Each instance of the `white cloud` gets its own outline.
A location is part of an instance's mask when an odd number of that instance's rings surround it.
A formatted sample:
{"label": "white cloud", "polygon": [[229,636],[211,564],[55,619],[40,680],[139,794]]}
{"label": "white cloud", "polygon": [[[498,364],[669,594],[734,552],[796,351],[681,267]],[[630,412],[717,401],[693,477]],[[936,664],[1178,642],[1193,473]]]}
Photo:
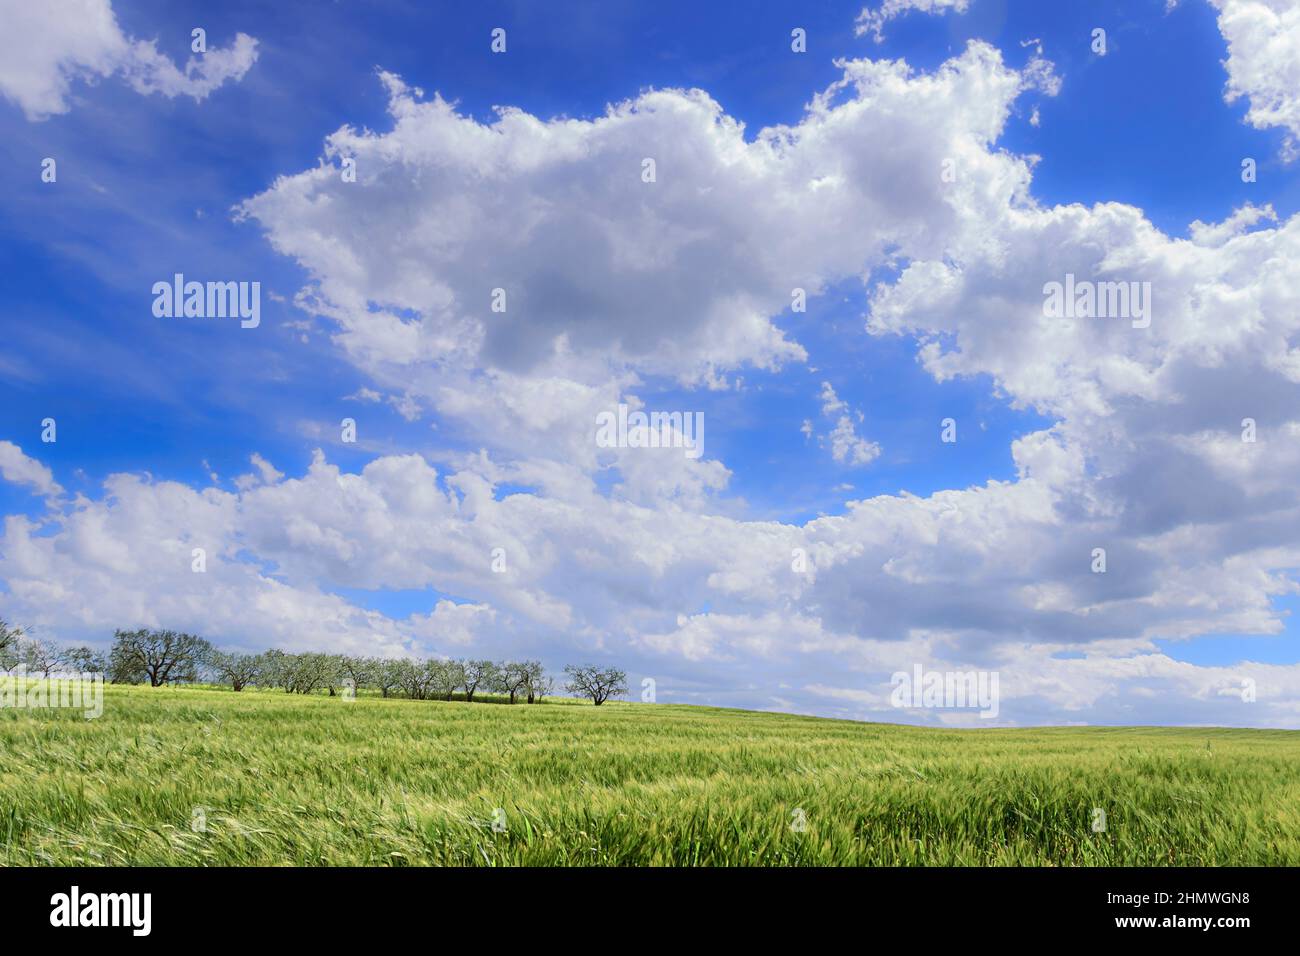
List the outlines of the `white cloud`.
{"label": "white cloud", "polygon": [[[596,121],[543,121],[509,110],[490,129],[458,116],[441,100],[423,104],[391,77],[393,133],[333,135],[328,155],[355,155],[367,181],[363,209],[329,168],[288,178],[244,206],[317,280],[305,298],[340,323],[344,348],[379,379],[396,372],[496,448],[522,456],[497,472],[551,476],[541,496],[515,495],[499,510],[482,491],[474,499],[498,519],[529,513],[528,528],[496,533],[525,547],[528,606],[503,593],[494,599],[579,635],[622,635],[663,656],[762,674],[755,661],[785,646],[779,639],[733,647],[721,622],[768,620],[777,606],[838,636],[817,652],[825,675],[865,642],[908,643],[916,632],[934,633],[968,660],[991,660],[1029,634],[1055,649],[1130,642],[1111,654],[1150,653],[1152,639],[1220,632],[1274,633],[1281,627],[1270,600],[1295,590],[1284,571],[1300,561],[1286,534],[1300,524],[1295,494],[1280,479],[1290,455],[1224,440],[1251,408],[1300,419],[1300,360],[1293,355],[1298,221],[1246,233],[1268,217],[1244,210],[1222,224],[1193,224],[1191,242],[1165,236],[1131,205],[1039,207],[1029,195],[1030,161],[993,148],[1017,95],[1060,86],[1045,60],[1012,72],[988,46],[976,44],[932,74],[915,74],[901,63],[843,62],[844,78],[814,98],[802,122],[746,140],[702,92],[650,93]],[[668,505],[659,490],[615,501],[591,493],[592,458],[577,434],[642,371],[700,378],[687,356],[718,342],[741,343],[710,353],[713,369],[764,362],[716,302],[744,300],[763,324],[784,309],[791,286],[815,288],[893,261],[903,272],[872,293],[869,331],[919,337],[923,364],[937,379],[988,374],[1012,404],[1035,407],[1061,422],[1014,444],[1017,480],[928,496],[880,496],[800,527],[716,518],[706,495]],[[634,144],[651,136],[672,140],[682,152],[659,160],[660,183],[685,200],[651,208],[666,248],[692,236],[692,255],[638,264],[688,289],[705,306],[644,318],[637,270],[618,265],[571,275],[572,302],[607,302],[608,326],[595,331],[570,307],[516,321],[549,330],[520,363],[490,346],[486,289],[505,282],[476,266],[477,222],[529,273],[563,273],[574,253],[527,240],[529,228],[495,239],[493,198],[503,195],[548,237],[575,212],[631,237],[644,227],[623,191],[641,188]],[[1151,328],[1116,320],[1046,320],[1042,286],[1065,275],[1153,283]],[[876,452],[855,434],[852,412],[827,383],[820,401],[835,425],[833,455],[850,462]],[[667,330],[692,350],[639,349],[627,322]],[[421,368],[435,366],[443,383],[457,364],[488,371],[436,389],[420,385]],[[536,561],[541,552],[560,553],[573,541],[576,568]],[[791,548],[805,547],[812,567],[803,575],[790,572]],[[1091,574],[1090,554],[1106,546],[1113,573]],[[1230,412],[1197,396],[1239,395]],[[942,158],[956,161],[955,184],[937,176]],[[421,236],[422,247],[391,245],[397,235]],[[883,140],[897,145],[889,155],[859,147]],[[411,223],[393,230],[390,205]],[[558,188],[567,200],[556,208],[544,200]],[[753,251],[742,270],[730,250]],[[691,528],[707,520],[707,547]],[[478,276],[466,287],[457,263]]]}
{"label": "white cloud", "polygon": [[[840,399],[829,382],[823,382],[820,397],[822,415],[836,418],[836,423],[830,432],[823,437],[823,443],[829,441],[833,459],[842,464],[857,466],[868,464],[879,456],[881,450],[878,444],[858,435],[847,403]],[[806,422],[807,427],[805,434],[812,435],[811,422]],[[861,421],[863,415],[857,411],[856,416]]]}
{"label": "white cloud", "polygon": [[215,48],[189,58],[183,69],[179,69],[169,58],[157,51],[154,41],[135,41],[131,56],[123,69],[132,87],[142,94],[159,93],[170,99],[183,95],[201,101],[229,80],[239,82],[257,59],[257,40],[240,32],[231,47],[223,49]]}
{"label": "white cloud", "polygon": [[879,456],[880,448],[878,444],[867,440],[858,435],[853,423],[848,415],[841,415],[829,435],[832,455],[835,461],[853,466],[861,466],[869,463]]}
{"label": "white cloud", "polygon": [[971,0],[884,0],[878,8],[863,8],[856,20],[855,31],[858,36],[870,33],[878,43],[884,41],[883,28],[886,23],[911,11],[915,11],[932,15],[942,15],[951,10],[958,14],[963,14],[968,10]]}
{"label": "white cloud", "polygon": [[258,453],[253,453],[250,459],[251,463],[257,468],[262,482],[272,484],[280,480],[284,477],[283,473],[277,470],[271,463]]}
{"label": "white cloud", "polygon": [[830,383],[823,381],[819,398],[823,415],[833,415],[847,410],[847,405],[839,397]]}
{"label": "white cloud", "polygon": [[[338,324],[338,342],[355,363],[388,386],[433,391],[409,371],[474,369],[599,384],[624,371],[668,375],[693,384],[716,383],[718,374],[747,365],[768,368],[803,359],[805,352],[772,323],[797,285],[813,294],[886,258],[900,240],[918,251],[937,251],[954,219],[954,192],[938,175],[941,157],[954,157],[979,188],[964,191],[964,203],[1002,202],[1027,182],[1027,166],[987,151],[1024,80],[987,45],[976,44],[941,69],[919,78],[902,62],[845,61],[842,78],[814,98],[800,124],[759,130],[753,137],[701,90],[655,90],[614,106],[601,118],[543,120],[514,109],[501,109],[495,122],[481,125],[437,96],[430,100],[385,72],[394,127],[386,134],[342,128],[327,139],[322,166],[284,178],[239,208],[262,224],[276,250],[296,258],[314,279],[297,301]],[[358,183],[344,184],[333,161],[346,156],[357,161]],[[658,181],[642,182],[641,160],[653,152]],[[506,292],[506,312],[490,311],[494,288]],[[891,142],[888,152],[866,148],[875,142]]]}
{"label": "white cloud", "polygon": [[[1285,589],[1248,563],[1225,571],[1212,545],[1178,537],[1141,546],[1110,541],[1113,577],[1087,571],[1087,547],[1105,523],[1065,524],[1084,462],[1046,433],[1017,448],[1021,479],[927,497],[883,496],[852,504],[849,514],[796,525],[730,519],[674,507],[649,508],[589,492],[568,503],[539,493],[493,494],[494,482],[473,467],[442,477],[418,456],[378,457],[357,474],[344,473],[318,456],[306,474],[231,493],[121,475],[108,479],[103,497],[35,521],[16,515],[6,520],[0,562],[13,616],[71,635],[105,636],[113,627],[139,624],[189,627],[236,646],[321,647],[339,651],[525,654],[558,662],[610,653],[636,673],[660,674],[662,686],[753,704],[752,689],[772,690],[772,679],[885,692],[890,673],[913,664],[994,667],[1004,674],[1006,720],[1107,719],[1109,686],[1126,695],[1147,678],[1133,661],[1152,652],[1150,639],[1228,628],[1267,631],[1272,614],[1256,592]],[[1294,667],[1260,681],[1261,705],[1254,711],[1213,709],[1237,704],[1208,692],[1242,669],[1179,666],[1195,687],[1206,721],[1286,721],[1278,696],[1295,682]],[[359,608],[334,592],[422,589],[459,596],[457,603],[441,597],[427,613],[398,618]],[[1058,651],[1086,647],[1091,665],[1051,663]],[[798,697],[799,707],[826,711],[827,702],[811,691]],[[789,558],[797,546],[809,555],[807,573],[793,572]],[[192,548],[207,549],[207,573],[191,572]],[[1157,550],[1159,561],[1135,566],[1145,548]],[[1037,652],[1024,651],[1025,634],[1039,635]],[[504,569],[492,569],[495,548],[503,549]],[[1034,677],[1050,667],[1076,676]],[[1084,675],[1106,682],[1089,691]]]}
{"label": "white cloud", "polygon": [[157,50],[155,41],[135,40],[122,33],[109,0],[44,0],[34,3],[23,0],[0,0],[0,19],[5,25],[0,34],[0,93],[20,107],[29,120],[38,120],[70,110],[69,96],[74,82],[91,81],[121,73],[138,93],[160,93],[169,98],[185,95],[200,101],[228,80],[239,81],[257,58],[257,41],[240,32],[231,47],[190,57],[183,70]]}
{"label": "white cloud", "polygon": [[1253,226],[1263,221],[1277,222],[1277,216],[1271,204],[1266,204],[1261,208],[1248,203],[1236,210],[1225,222],[1217,224],[1209,224],[1196,220],[1189,227],[1190,238],[1198,245],[1214,248],[1220,246],[1229,239],[1243,234]]}
{"label": "white cloud", "polygon": [[1229,76],[1225,98],[1230,103],[1243,96],[1250,101],[1246,121],[1256,128],[1280,127],[1288,131],[1284,152],[1285,158],[1294,159],[1300,152],[1300,5],[1293,0],[1209,0],[1218,11],[1218,26],[1228,45],[1228,57],[1224,64]]}
{"label": "white cloud", "polygon": [[[486,126],[384,73],[394,127],[386,133],[342,129],[328,138],[321,167],[283,178],[240,208],[265,227],[274,248],[297,259],[313,278],[297,303],[337,324],[336,340],[351,360],[381,386],[401,394],[411,415],[427,409],[455,420],[500,459],[547,462],[590,475],[612,466],[622,473],[618,492],[635,500],[703,501],[726,484],[723,465],[665,455],[596,456],[591,427],[596,413],[613,407],[650,374],[714,388],[725,374],[748,365],[773,367],[805,355],[774,323],[796,285],[814,293],[900,255],[940,255],[957,224],[1019,202],[1030,176],[1026,162],[989,149],[1017,96],[1031,83],[978,42],[931,74],[917,74],[902,62],[845,61],[840,79],[814,97],[800,123],[750,135],[702,91],[656,90],[612,107],[601,118],[544,120],[507,108]],[[835,425],[832,454],[859,465],[879,454],[874,443],[857,436],[852,419]],[[356,158],[359,182],[344,183],[333,163],[341,156]],[[658,182],[640,180],[647,143],[654,143]],[[945,184],[938,173],[945,157],[961,164],[959,182]],[[489,310],[495,288],[506,290],[506,312]],[[865,148],[887,140],[890,152]]]}
{"label": "white cloud", "polygon": [[390,395],[387,401],[398,413],[405,420],[409,422],[417,421],[421,416],[421,407],[418,399],[408,392],[404,392],[400,395]]}
{"label": "white cloud", "polygon": [[20,447],[9,441],[0,440],[0,477],[11,483],[30,486],[36,493],[47,496],[57,496],[62,494],[62,489],[54,480],[51,470],[43,464],[25,454]]}
{"label": "white cloud", "polygon": [[[1231,698],[1237,668],[1201,668],[1168,659],[1153,642],[1213,633],[1279,633],[1273,598],[1297,592],[1289,573],[1300,561],[1300,504],[1294,484],[1300,423],[1300,217],[1278,223],[1254,210],[1192,228],[1190,241],[1164,235],[1135,206],[1039,206],[1029,193],[1031,163],[995,146],[1016,97],[1045,78],[1008,69],[993,49],[976,43],[933,73],[916,73],[900,63],[844,62],[842,79],[815,97],[800,123],[750,136],[701,91],[650,92],[596,120],[542,120],[510,109],[485,126],[388,78],[392,132],[334,134],[326,154],[357,156],[360,183],[344,184],[329,166],[287,177],[243,207],[313,278],[299,302],[337,323],[339,345],[386,392],[429,404],[482,443],[441,472],[419,455],[381,455],[351,474],[318,455],[300,478],[271,471],[234,493],[114,475],[98,501],[79,499],[69,513],[7,520],[0,565],[17,612],[53,627],[103,628],[164,620],[249,642],[348,647],[519,647],[557,662],[608,653],[686,699],[781,701],[849,716],[875,711],[892,673],[913,662],[1002,672],[1006,722],[1095,721],[1296,724],[1296,668],[1250,667],[1261,687],[1257,706]],[[596,413],[648,390],[657,372],[703,386],[736,368],[798,360],[802,349],[774,325],[795,286],[816,290],[887,264],[900,271],[871,293],[869,332],[918,338],[923,365],[936,379],[988,375],[1004,400],[1057,420],[1011,445],[1016,478],[926,495],[879,495],[803,524],[742,519],[721,495],[730,473],[721,461],[598,452],[591,438]],[[1152,322],[1047,319],[1042,285],[1065,276],[1152,282]],[[457,601],[406,619],[363,610],[336,595],[354,590],[433,590]],[[854,412],[827,382],[819,395],[826,419],[846,425],[843,459],[855,456]],[[659,182],[638,177],[646,142],[656,142]],[[190,548],[209,548],[208,576],[189,572]],[[1240,420],[1260,419],[1260,441],[1240,441]],[[508,288],[508,312],[489,312],[490,290]],[[1109,573],[1091,573],[1093,548],[1107,548]],[[957,182],[939,178],[943,158],[957,161]],[[621,476],[607,493],[596,489],[606,468]]]}
{"label": "white cloud", "polygon": [[411,636],[427,646],[446,648],[450,651],[471,646],[483,639],[483,629],[492,625],[496,618],[496,611],[487,604],[458,604],[446,599],[438,601],[433,610],[427,614],[414,614],[404,622]]}

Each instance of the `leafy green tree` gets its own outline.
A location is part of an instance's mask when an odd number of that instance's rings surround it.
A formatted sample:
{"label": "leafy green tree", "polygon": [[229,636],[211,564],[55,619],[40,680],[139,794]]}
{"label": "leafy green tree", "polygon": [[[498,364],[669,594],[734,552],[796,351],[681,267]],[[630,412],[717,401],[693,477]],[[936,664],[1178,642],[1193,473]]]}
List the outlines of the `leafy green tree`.
{"label": "leafy green tree", "polygon": [[[519,693],[531,688],[542,665],[536,661],[510,661],[502,665],[500,669],[500,683],[502,691],[508,694],[510,703],[514,704]],[[529,689],[529,703],[533,702],[535,694]]]}
{"label": "leafy green tree", "polygon": [[554,685],[553,679],[546,674],[544,666],[538,661],[528,662],[528,679],[526,684],[527,698],[527,703],[531,704],[540,702],[543,698],[551,693]]}
{"label": "leafy green tree", "polygon": [[24,634],[24,630],[20,627],[15,626],[10,624],[2,618],[0,618],[0,652],[9,649],[17,644]]}
{"label": "leafy green tree", "polygon": [[110,670],[114,682],[147,682],[155,687],[170,683],[195,681],[200,667],[212,652],[212,646],[202,638],[186,633],[169,630],[138,629],[133,631],[119,630],[115,632],[115,640],[110,656]]}
{"label": "leafy green tree", "polygon": [[293,669],[291,661],[291,656],[278,649],[271,649],[261,654],[259,686],[279,688],[291,694],[293,690]]}
{"label": "leafy green tree", "polygon": [[233,691],[240,692],[248,685],[256,683],[262,671],[265,656],[242,653],[231,653],[213,652],[209,658],[208,667],[223,683],[228,683]]}
{"label": "leafy green tree", "polygon": [[473,702],[475,692],[481,688],[489,691],[498,687],[499,669],[495,662],[488,660],[470,660],[463,663],[464,675],[462,683],[466,692],[466,698],[467,702]]}
{"label": "leafy green tree", "polygon": [[85,645],[70,647],[64,653],[64,664],[70,671],[80,674],[102,674],[108,672],[108,663],[103,653]]}
{"label": "leafy green tree", "polygon": [[339,688],[348,677],[343,667],[344,656],[335,654],[321,654],[323,659],[320,663],[322,670],[322,685],[328,688],[329,697],[335,697]]}
{"label": "leafy green tree", "polygon": [[452,660],[431,662],[434,664],[432,685],[430,689],[432,693],[445,700],[450,701],[457,689],[463,685],[465,676],[463,662]]}
{"label": "leafy green tree", "polygon": [[437,674],[437,661],[400,660],[398,670],[400,686],[409,699],[418,700],[423,700],[428,698]]}
{"label": "leafy green tree", "polygon": [[306,695],[328,686],[332,679],[336,681],[335,672],[335,663],[330,655],[313,652],[307,652],[288,656],[291,663],[292,691],[296,693]]}
{"label": "leafy green tree", "polygon": [[349,682],[356,692],[374,685],[377,670],[381,662],[374,658],[344,655],[339,658],[338,668],[344,682]]}
{"label": "leafy green tree", "polygon": [[388,698],[394,690],[401,686],[402,660],[386,658],[377,661],[372,674],[372,681],[374,686],[379,689],[383,698]]}
{"label": "leafy green tree", "polygon": [[21,662],[20,644],[25,632],[22,628],[10,624],[3,619],[0,619],[0,669],[9,672]]}
{"label": "leafy green tree", "polygon": [[616,668],[600,668],[594,665],[577,666],[569,665],[564,670],[569,679],[565,686],[569,692],[590,698],[597,707],[613,696],[620,696],[627,693],[626,673]]}
{"label": "leafy green tree", "polygon": [[27,639],[20,644],[22,661],[29,673],[37,674],[47,679],[64,664],[64,651],[56,642],[45,639]]}

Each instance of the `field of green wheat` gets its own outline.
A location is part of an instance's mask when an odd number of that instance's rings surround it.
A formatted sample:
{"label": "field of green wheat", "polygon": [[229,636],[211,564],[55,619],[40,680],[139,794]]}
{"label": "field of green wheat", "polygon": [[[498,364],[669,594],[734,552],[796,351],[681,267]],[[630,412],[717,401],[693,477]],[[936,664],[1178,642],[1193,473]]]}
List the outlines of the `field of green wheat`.
{"label": "field of green wheat", "polygon": [[291,696],[280,692],[109,686],[99,720],[66,710],[0,710],[0,863],[83,865],[1227,865],[1300,864],[1300,732],[1145,728],[937,730],[696,707],[611,703],[599,708],[563,701],[526,705]]}

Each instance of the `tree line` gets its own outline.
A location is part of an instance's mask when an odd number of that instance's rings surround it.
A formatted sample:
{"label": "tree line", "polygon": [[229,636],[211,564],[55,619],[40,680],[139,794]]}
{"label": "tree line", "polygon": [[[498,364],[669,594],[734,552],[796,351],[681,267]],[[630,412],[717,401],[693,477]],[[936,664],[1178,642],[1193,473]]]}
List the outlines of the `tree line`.
{"label": "tree line", "polygon": [[[312,652],[294,653],[273,649],[258,654],[220,651],[202,637],[171,630],[146,629],[116,630],[112,647],[106,655],[87,646],[65,647],[52,641],[33,638],[0,619],[0,668],[7,673],[22,664],[29,673],[48,678],[62,672],[101,673],[112,683],[158,686],[202,682],[222,683],[238,693],[248,687],[282,690],[293,695],[326,692],[332,697],[365,689],[378,692],[384,698],[399,696],[415,700],[453,700],[458,693],[471,703],[477,694],[505,695],[511,705],[522,699],[531,705],[554,693],[555,681],[538,660],[494,661],[484,659],[388,658]],[[627,693],[626,673],[616,668],[568,665],[564,668],[566,692],[591,699],[596,706]]]}

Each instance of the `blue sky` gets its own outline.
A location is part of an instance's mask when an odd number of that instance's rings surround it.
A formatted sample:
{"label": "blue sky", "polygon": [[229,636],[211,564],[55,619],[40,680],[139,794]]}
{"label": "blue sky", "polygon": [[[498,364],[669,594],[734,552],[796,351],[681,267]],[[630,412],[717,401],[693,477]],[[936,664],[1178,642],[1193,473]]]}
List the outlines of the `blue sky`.
{"label": "blue sky", "polygon": [[[1276,355],[1294,327],[1296,176],[1293,5],[1276,0],[1143,2],[895,4],[880,41],[855,28],[878,3],[307,4],[120,2],[77,0],[20,23],[8,42],[36,52],[0,77],[0,155],[9,171],[0,207],[5,348],[0,355],[0,441],[8,442],[0,514],[14,516],[0,539],[0,609],[58,638],[105,641],[115,626],[185,626],[229,646],[329,647],[379,653],[530,654],[556,668],[582,658],[615,661],[658,681],[662,698],[878,719],[981,723],[970,714],[899,711],[883,703],[894,670],[996,668],[1003,674],[1005,722],[1299,724],[1300,651],[1292,618],[1299,509],[1287,479],[1296,375]],[[1073,270],[1149,280],[1173,318],[1148,341],[1089,330],[1034,342],[1003,322],[1038,322],[1036,289],[1065,269],[1031,261],[1057,254]],[[650,409],[702,411],[707,441],[701,462],[592,448],[590,412],[633,396]],[[262,324],[153,316],[151,286],[179,272],[198,280],[260,281]],[[1247,463],[1223,443],[1244,413],[1207,410],[1195,396],[1240,381],[1271,445]],[[658,151],[663,190],[627,198],[610,164]],[[582,268],[587,228],[628,236],[631,250]],[[525,310],[493,328],[483,303],[493,282],[519,291]],[[788,171],[799,163],[843,193],[826,206]],[[795,126],[800,149],[773,159],[760,130]],[[1191,223],[1220,224],[1244,208],[1270,212],[1195,243]],[[744,133],[700,127],[694,90]],[[963,150],[958,187],[946,195],[934,170],[952,150]],[[213,65],[185,69],[193,26],[204,27]],[[815,581],[783,579],[796,547],[814,553]],[[196,582],[187,555],[202,540],[218,573]],[[953,297],[932,280],[903,295],[930,267],[962,277]],[[1103,580],[1088,571],[1090,544],[1106,544],[1113,560]],[[1231,694],[1243,674],[1269,689],[1250,707]],[[520,580],[484,570],[498,539]],[[1206,300],[1255,318],[1217,328]],[[844,76],[856,76],[820,114],[808,104]],[[255,54],[218,62],[240,34],[255,39]],[[335,167],[357,154],[361,182],[343,187]],[[813,289],[801,314],[782,290],[803,282]],[[1174,476],[1176,492],[1141,484],[1141,474]],[[958,422],[958,442],[939,442],[940,420]],[[358,420],[358,442],[339,440],[344,417]],[[792,28],[807,30],[807,53],[790,51]],[[57,182],[41,182],[43,158],[57,159]],[[501,127],[498,106],[534,124]],[[1241,158],[1257,160],[1257,181],[1242,182]],[[58,441],[40,441],[44,418],[57,420]],[[1104,57],[1089,48],[1097,26],[1107,30]],[[496,27],[509,38],[504,55],[488,48]]]}

